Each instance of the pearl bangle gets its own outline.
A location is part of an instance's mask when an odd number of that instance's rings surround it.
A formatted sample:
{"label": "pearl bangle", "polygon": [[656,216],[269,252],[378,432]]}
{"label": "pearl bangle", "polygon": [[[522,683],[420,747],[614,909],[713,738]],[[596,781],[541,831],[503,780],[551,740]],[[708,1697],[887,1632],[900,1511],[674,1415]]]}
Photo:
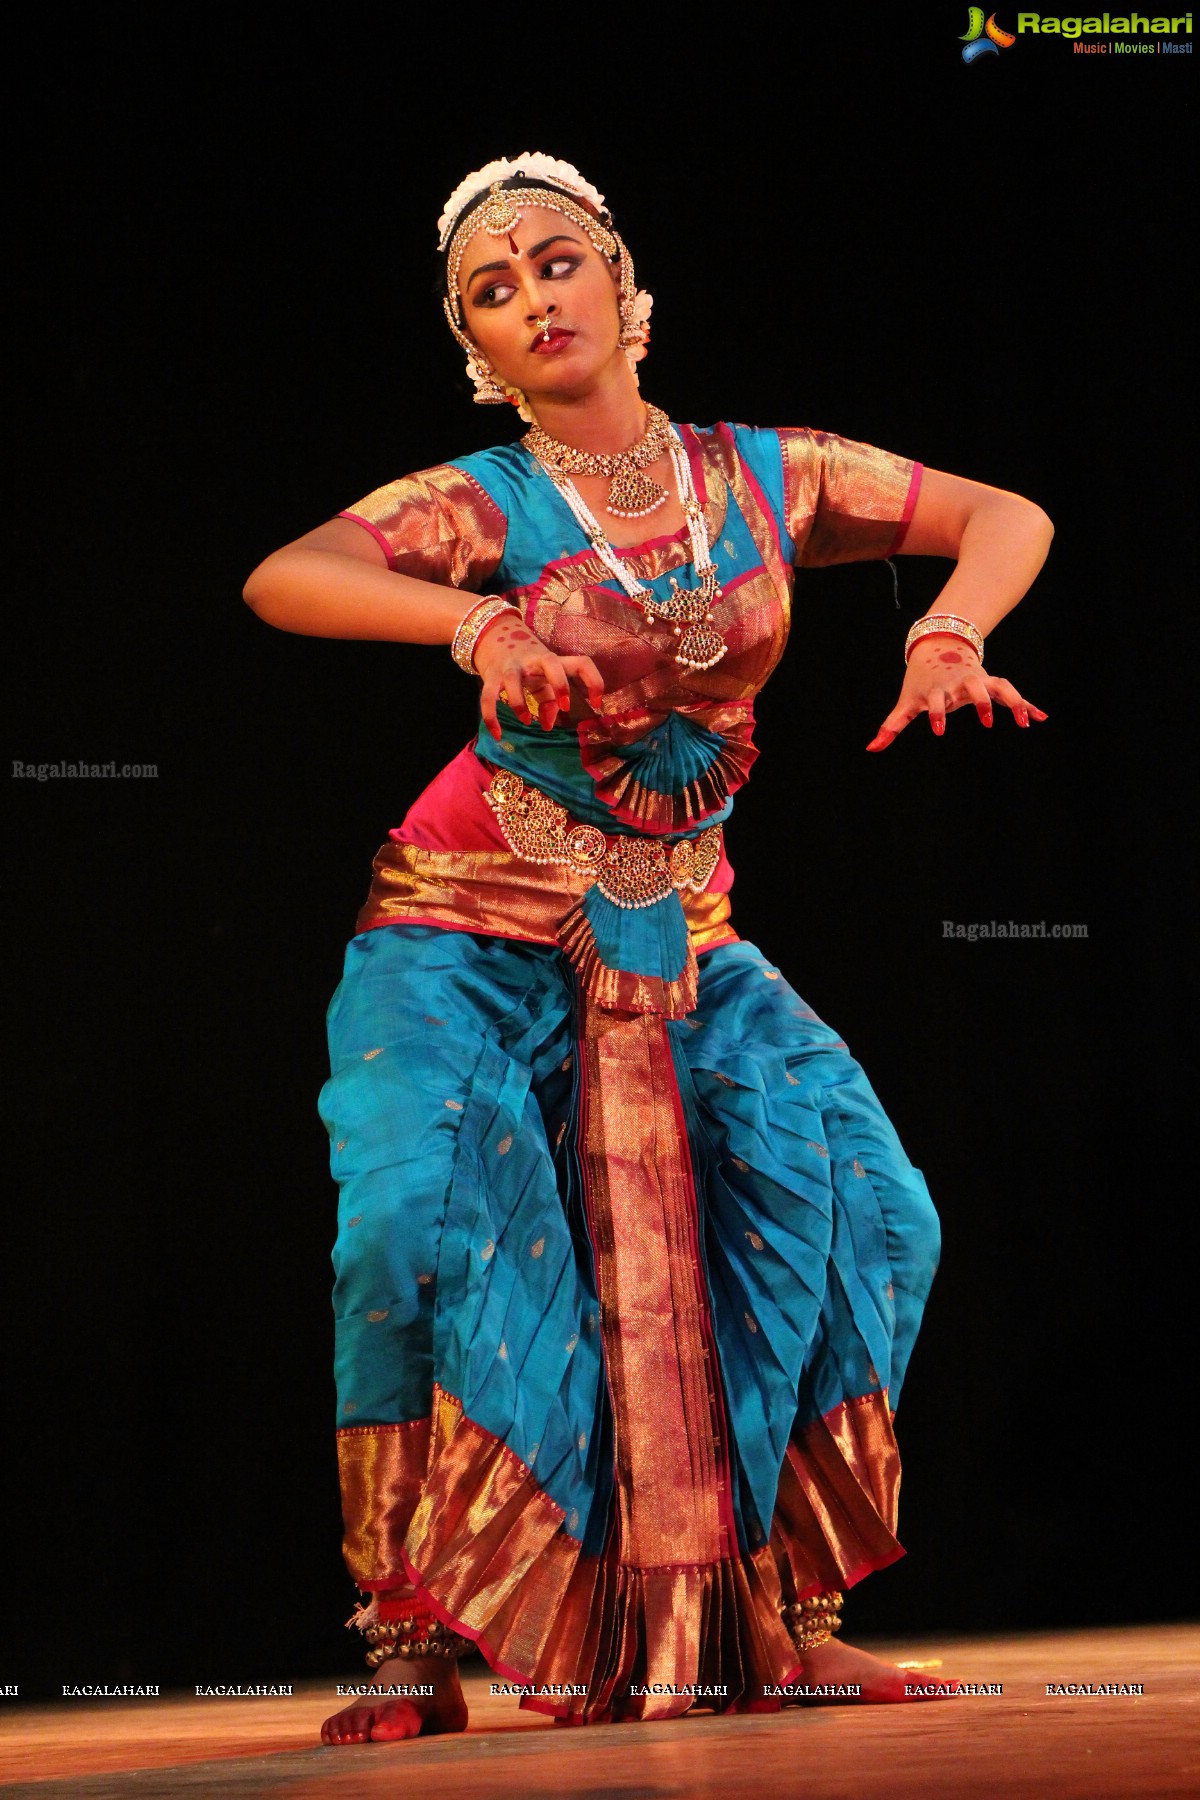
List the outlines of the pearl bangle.
{"label": "pearl bangle", "polygon": [[970,644],[982,663],[984,648],[984,639],[975,624],[959,615],[930,615],[916,622],[907,633],[903,655],[908,663],[914,645],[924,637],[936,634],[953,635]]}

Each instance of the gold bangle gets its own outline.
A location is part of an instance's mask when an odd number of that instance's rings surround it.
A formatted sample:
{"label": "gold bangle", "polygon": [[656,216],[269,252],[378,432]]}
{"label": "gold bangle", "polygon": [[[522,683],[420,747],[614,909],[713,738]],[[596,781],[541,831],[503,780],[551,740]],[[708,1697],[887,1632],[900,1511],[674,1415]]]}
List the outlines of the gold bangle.
{"label": "gold bangle", "polygon": [[906,664],[916,643],[926,636],[937,634],[953,635],[971,644],[982,664],[984,649],[984,637],[972,622],[959,615],[930,615],[916,622],[907,633],[904,650]]}
{"label": "gold bangle", "polygon": [[451,644],[451,654],[457,665],[469,674],[477,674],[473,658],[476,644],[484,628],[503,611],[519,611],[510,601],[499,596],[490,596],[472,606],[460,621]]}

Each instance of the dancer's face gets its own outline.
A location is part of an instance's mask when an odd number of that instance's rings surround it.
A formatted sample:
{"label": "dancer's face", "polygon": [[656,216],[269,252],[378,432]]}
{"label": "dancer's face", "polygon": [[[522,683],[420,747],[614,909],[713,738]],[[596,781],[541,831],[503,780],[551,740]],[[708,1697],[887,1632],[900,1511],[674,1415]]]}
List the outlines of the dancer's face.
{"label": "dancer's face", "polygon": [[[591,385],[610,361],[622,354],[619,347],[618,272],[594,247],[584,230],[553,208],[528,208],[511,232],[498,239],[480,231],[469,243],[460,268],[459,288],[464,326],[499,377],[528,394],[576,392]],[[549,319],[549,338],[537,322]]]}

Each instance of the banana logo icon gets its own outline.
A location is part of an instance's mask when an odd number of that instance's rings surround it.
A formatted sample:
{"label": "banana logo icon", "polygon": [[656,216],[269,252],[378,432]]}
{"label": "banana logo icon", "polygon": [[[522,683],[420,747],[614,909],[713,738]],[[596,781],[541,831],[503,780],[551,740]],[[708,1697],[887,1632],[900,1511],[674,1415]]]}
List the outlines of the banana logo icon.
{"label": "banana logo icon", "polygon": [[994,13],[986,17],[981,6],[969,6],[968,11],[968,30],[960,40],[964,45],[962,53],[964,61],[969,64],[984,54],[998,54],[1000,49],[1007,49],[1015,43],[1015,36],[998,27]]}

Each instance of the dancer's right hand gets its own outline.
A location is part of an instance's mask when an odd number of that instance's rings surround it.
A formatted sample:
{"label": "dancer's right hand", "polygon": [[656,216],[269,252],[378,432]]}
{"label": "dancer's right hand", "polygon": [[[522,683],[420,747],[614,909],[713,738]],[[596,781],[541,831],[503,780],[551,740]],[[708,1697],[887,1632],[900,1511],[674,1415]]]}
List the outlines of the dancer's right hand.
{"label": "dancer's right hand", "polygon": [[536,706],[538,723],[547,731],[553,728],[559,712],[569,713],[572,699],[569,683],[576,682],[592,707],[598,707],[604,692],[604,682],[592,658],[582,655],[557,656],[514,614],[506,611],[484,629],[475,645],[474,664],[483,681],[481,716],[495,739],[503,735],[496,708],[498,699],[504,699],[525,725],[531,723],[534,715],[529,700]]}

